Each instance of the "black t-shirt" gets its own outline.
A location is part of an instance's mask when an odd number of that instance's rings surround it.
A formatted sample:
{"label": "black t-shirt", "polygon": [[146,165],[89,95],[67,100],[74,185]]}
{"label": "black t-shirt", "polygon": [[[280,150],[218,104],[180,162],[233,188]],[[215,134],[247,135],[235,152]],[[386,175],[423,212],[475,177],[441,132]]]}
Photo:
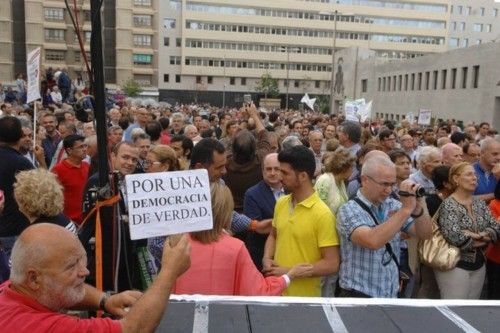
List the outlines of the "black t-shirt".
{"label": "black t-shirt", "polygon": [[5,204],[3,213],[0,216],[0,237],[18,236],[29,224],[28,219],[21,213],[13,195],[13,186],[16,174],[21,171],[34,169],[34,167],[30,161],[19,153],[17,150],[9,147],[0,147],[0,189],[4,191],[5,199]]}
{"label": "black t-shirt", "polygon": [[432,194],[426,197],[426,202],[429,213],[429,214],[432,218],[436,212],[441,204],[443,200],[436,194]]}

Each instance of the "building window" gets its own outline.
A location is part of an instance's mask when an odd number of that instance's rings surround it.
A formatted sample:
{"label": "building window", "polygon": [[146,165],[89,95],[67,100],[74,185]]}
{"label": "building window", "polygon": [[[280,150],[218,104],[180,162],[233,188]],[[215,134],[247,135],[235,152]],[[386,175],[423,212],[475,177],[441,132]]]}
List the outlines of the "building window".
{"label": "building window", "polygon": [[452,22],[451,25],[451,29],[454,31],[456,31],[457,23],[458,22]]}
{"label": "building window", "polygon": [[386,77],[383,77],[382,82],[382,91],[386,91]]}
{"label": "building window", "polygon": [[458,47],[459,43],[459,39],[457,38],[450,38],[449,42],[449,46],[452,47]]}
{"label": "building window", "polygon": [[446,84],[447,74],[447,70],[442,70],[442,79],[441,77],[442,83],[441,88],[444,89],[446,89]]}
{"label": "building window", "polygon": [[478,88],[479,76],[479,70],[480,66],[478,65],[474,66],[473,65],[472,82],[472,88]]}
{"label": "building window", "polygon": [[479,23],[474,23],[473,26],[473,31],[476,32],[482,32],[483,28],[483,24]]}
{"label": "building window", "polygon": [[241,85],[244,86],[248,83],[247,82],[246,78],[241,78]]}
{"label": "building window", "polygon": [[388,85],[387,87],[387,91],[391,91],[391,77],[389,76],[387,81]]}
{"label": "building window", "polygon": [[207,79],[207,83],[209,84],[213,84],[213,76],[208,76]]}
{"label": "building window", "polygon": [[378,80],[377,91],[381,91],[381,79],[379,76]]}
{"label": "building window", "polygon": [[202,83],[202,79],[201,76],[196,76],[196,84],[201,84]]}
{"label": "building window", "polygon": [[465,9],[464,11],[464,15],[470,15],[471,13],[471,8],[472,7],[468,6],[463,9]]}
{"label": "building window", "polygon": [[437,90],[438,82],[438,71],[436,70],[437,71],[433,71],[433,90]]}
{"label": "building window", "polygon": [[460,14],[461,15],[463,11],[463,6],[459,5],[458,7],[457,5],[457,10],[458,14]]}
{"label": "building window", "polygon": [[460,25],[460,31],[465,31],[466,25],[466,23],[465,22],[461,22]]}
{"label": "building window", "polygon": [[498,15],[498,9],[496,8],[494,8],[492,12],[492,16],[495,17],[499,16]]}
{"label": "building window", "polygon": [[176,38],[176,47],[181,47],[182,45],[182,39],[180,38]]}
{"label": "building window", "polygon": [[58,50],[45,50],[45,60],[48,61],[65,61],[66,57],[66,51]]}
{"label": "building window", "polygon": [[299,87],[299,83],[301,83],[297,80],[295,80],[294,83],[294,87],[297,88]]}
{"label": "building window", "polygon": [[65,41],[65,30],[61,29],[45,29],[45,40],[48,41]]}
{"label": "building window", "polygon": [[405,87],[405,91],[408,91],[408,83],[409,75],[407,74],[405,74],[405,81],[404,85]]}
{"label": "building window", "polygon": [[288,83],[289,84],[287,79],[286,78],[283,82],[283,85],[286,87],[288,87]]}
{"label": "building window", "polygon": [[152,55],[146,54],[133,54],[133,61],[134,65],[151,65],[152,63]]}
{"label": "building window", "polygon": [[397,76],[394,76],[393,79],[393,91],[396,91],[397,80]]}
{"label": "building window", "polygon": [[467,87],[467,81],[468,71],[468,67],[463,67],[462,70],[462,83],[461,85],[462,89],[466,89]]}
{"label": "building window", "polygon": [[164,26],[164,28],[168,29],[172,29],[176,28],[176,19],[168,18],[164,18],[163,22]]}
{"label": "building window", "polygon": [[164,37],[164,46],[169,46],[170,42],[169,44],[169,37]]}
{"label": "building window", "polygon": [[235,78],[234,77],[230,77],[230,85],[235,85]]}
{"label": "building window", "polygon": [[426,72],[425,75],[425,90],[429,90],[430,86],[430,72]]}
{"label": "building window", "polygon": [[456,80],[457,72],[457,68],[452,68],[451,71],[451,89],[455,89],[456,87]]}
{"label": "building window", "polygon": [[485,8],[483,7],[481,7],[479,11],[480,15],[481,16],[485,16]]}
{"label": "building window", "polygon": [[479,45],[483,42],[482,41],[481,39],[477,39],[476,41],[476,45]]}
{"label": "building window", "polygon": [[418,86],[417,84],[418,90],[422,90],[422,73],[418,73]]}
{"label": "building window", "polygon": [[151,35],[133,35],[133,42],[135,46],[151,46]]}
{"label": "building window", "polygon": [[169,82],[169,74],[164,74],[163,77],[163,82]]}
{"label": "building window", "polygon": [[468,38],[463,38],[461,41],[462,48],[463,47],[468,47]]}
{"label": "building window", "polygon": [[134,26],[139,27],[147,27],[152,26],[152,16],[150,15],[133,15],[133,20]]}
{"label": "building window", "polygon": [[181,81],[181,75],[177,74],[175,78],[176,83],[180,83]]}
{"label": "building window", "polygon": [[412,73],[411,76],[411,90],[414,91],[415,89],[415,73]]}
{"label": "building window", "polygon": [[492,25],[490,24],[486,24],[485,27],[485,32],[489,33],[492,32]]}
{"label": "building window", "polygon": [[399,75],[399,89],[397,90],[401,91],[402,90],[402,86],[403,76],[401,75]]}
{"label": "building window", "polygon": [[151,6],[151,0],[134,0],[134,5],[139,6]]}
{"label": "building window", "polygon": [[64,20],[64,9],[62,8],[44,8],[44,18],[47,20],[60,20],[58,21]]}
{"label": "building window", "polygon": [[170,64],[173,65],[181,65],[181,57],[177,56],[170,56]]}
{"label": "building window", "polygon": [[321,81],[317,80],[315,82],[315,88],[320,88],[320,82]]}
{"label": "building window", "polygon": [[361,89],[362,93],[366,93],[367,91],[368,81],[367,79],[363,79],[362,81],[361,79]]}

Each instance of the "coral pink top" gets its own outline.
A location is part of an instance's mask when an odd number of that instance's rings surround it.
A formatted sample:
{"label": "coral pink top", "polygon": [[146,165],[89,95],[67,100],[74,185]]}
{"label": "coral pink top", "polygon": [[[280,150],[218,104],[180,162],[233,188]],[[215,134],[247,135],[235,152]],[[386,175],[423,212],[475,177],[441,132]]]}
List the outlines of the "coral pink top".
{"label": "coral pink top", "polygon": [[266,295],[275,296],[280,295],[286,287],[285,277],[264,277],[256,268],[243,242],[224,233],[216,243],[204,244],[191,238],[191,266],[183,275],[178,278],[173,289],[173,293],[178,294],[226,295],[242,295],[247,296]]}

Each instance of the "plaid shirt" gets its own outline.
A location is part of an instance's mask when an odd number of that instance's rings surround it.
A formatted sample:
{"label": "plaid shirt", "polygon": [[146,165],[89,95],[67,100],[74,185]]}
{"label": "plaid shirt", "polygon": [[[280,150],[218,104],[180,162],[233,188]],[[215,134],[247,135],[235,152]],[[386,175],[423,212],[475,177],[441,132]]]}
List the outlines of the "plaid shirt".
{"label": "plaid shirt", "polygon": [[[340,208],[337,217],[337,226],[341,241],[340,285],[343,289],[354,290],[375,297],[396,298],[399,287],[399,274],[397,266],[384,246],[377,250],[371,250],[354,244],[350,238],[353,231],[360,226],[376,227],[375,223],[368,213],[354,201],[350,200]],[[390,216],[401,208],[402,204],[389,196],[378,208],[374,205],[358,190],[357,195],[372,211],[377,218],[379,224],[384,223]],[[398,232],[390,242],[396,258],[400,258],[400,236]],[[413,222],[411,218],[402,226],[402,231],[407,231]]]}

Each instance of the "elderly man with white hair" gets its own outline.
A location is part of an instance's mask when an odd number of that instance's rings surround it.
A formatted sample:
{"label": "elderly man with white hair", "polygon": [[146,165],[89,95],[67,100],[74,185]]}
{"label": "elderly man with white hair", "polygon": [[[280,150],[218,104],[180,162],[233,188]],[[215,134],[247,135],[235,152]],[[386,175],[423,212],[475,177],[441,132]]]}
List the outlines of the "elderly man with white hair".
{"label": "elderly man with white hair", "polygon": [[463,161],[463,151],[461,147],[456,144],[452,143],[446,143],[442,148],[442,160],[443,164],[451,167],[454,165],[459,163]]}
{"label": "elderly man with white hair", "polygon": [[[432,231],[430,218],[423,198],[416,198],[415,191],[421,186],[410,180],[404,180],[398,187],[395,164],[387,157],[382,155],[378,152],[373,154],[364,161],[361,173],[361,180],[362,186],[358,191],[355,197],[340,208],[338,213],[337,227],[341,240],[341,254],[342,260],[340,269],[339,292],[339,297],[375,297],[396,298],[399,288],[400,234],[402,230],[421,239],[429,238]],[[396,200],[390,196],[395,187],[399,189],[400,201]]]}
{"label": "elderly man with white hair", "polygon": [[410,175],[409,179],[416,183],[420,185],[427,190],[434,190],[435,188],[434,184],[431,179],[432,179],[432,172],[437,166],[442,165],[442,155],[441,150],[433,146],[426,146],[419,149],[419,154],[417,158],[418,170],[414,173]]}

